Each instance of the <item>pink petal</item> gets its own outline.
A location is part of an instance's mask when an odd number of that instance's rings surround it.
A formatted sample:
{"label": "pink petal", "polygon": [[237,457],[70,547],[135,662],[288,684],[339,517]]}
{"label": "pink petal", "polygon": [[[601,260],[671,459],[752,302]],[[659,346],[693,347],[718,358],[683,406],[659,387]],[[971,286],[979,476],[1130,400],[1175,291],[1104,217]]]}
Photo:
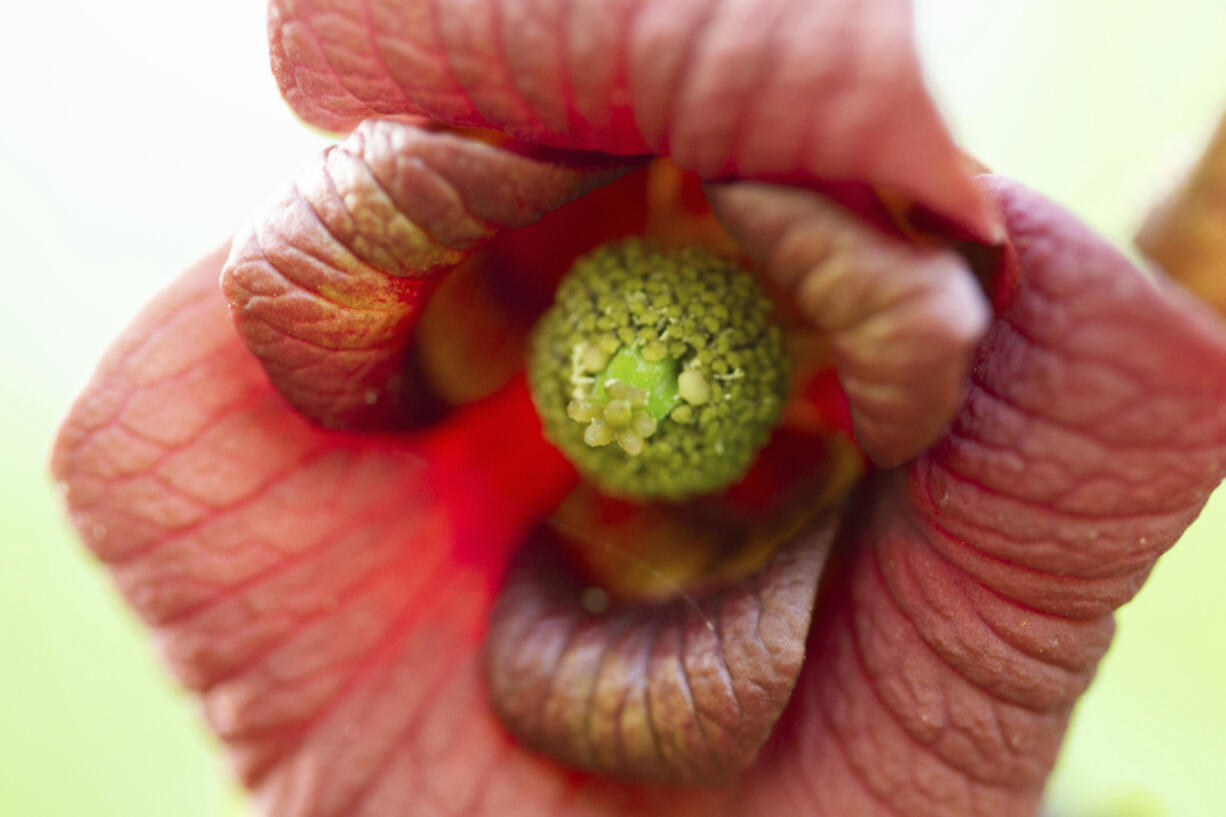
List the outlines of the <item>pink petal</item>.
{"label": "pink petal", "polygon": [[808,184],[820,179],[859,179],[904,193],[990,241],[998,237],[998,219],[975,185],[923,85],[913,42],[910,8],[906,0],[571,0],[372,0],[358,4],[328,0],[272,0],[269,24],[273,69],[285,97],[298,114],[314,125],[343,132],[367,117],[421,113],[446,123],[497,128],[520,138],[556,146],[618,154],[656,152],[707,178],[733,177]]}

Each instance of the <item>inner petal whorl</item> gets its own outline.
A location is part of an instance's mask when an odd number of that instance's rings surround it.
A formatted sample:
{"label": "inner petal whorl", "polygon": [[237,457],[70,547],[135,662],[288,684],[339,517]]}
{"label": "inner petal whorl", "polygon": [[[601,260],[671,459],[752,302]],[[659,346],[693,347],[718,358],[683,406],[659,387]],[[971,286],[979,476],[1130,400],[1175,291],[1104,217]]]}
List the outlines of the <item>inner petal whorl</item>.
{"label": "inner petal whorl", "polygon": [[554,534],[544,527],[514,562],[492,614],[486,645],[486,670],[492,704],[500,719],[521,742],[569,766],[621,779],[660,783],[726,784],[752,764],[786,706],[802,665],[817,586],[837,526],[827,515],[778,550],[757,574],[728,588],[696,597],[682,596],[660,603],[613,602],[594,613],[587,583],[561,557]]}

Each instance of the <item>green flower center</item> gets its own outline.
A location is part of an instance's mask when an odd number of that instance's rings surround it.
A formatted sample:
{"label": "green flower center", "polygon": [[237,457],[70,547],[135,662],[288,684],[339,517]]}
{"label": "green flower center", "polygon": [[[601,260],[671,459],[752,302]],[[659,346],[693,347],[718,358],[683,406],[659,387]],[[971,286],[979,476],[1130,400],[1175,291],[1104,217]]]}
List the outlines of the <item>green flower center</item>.
{"label": "green flower center", "polygon": [[564,452],[585,477],[606,493],[638,500],[680,500],[721,489],[743,476],[778,421],[786,394],[788,368],[779,327],[770,320],[771,303],[748,273],[738,265],[698,249],[663,251],[634,240],[605,246],[577,260],[558,287],[554,303],[535,326],[529,363],[529,381],[546,436]]}

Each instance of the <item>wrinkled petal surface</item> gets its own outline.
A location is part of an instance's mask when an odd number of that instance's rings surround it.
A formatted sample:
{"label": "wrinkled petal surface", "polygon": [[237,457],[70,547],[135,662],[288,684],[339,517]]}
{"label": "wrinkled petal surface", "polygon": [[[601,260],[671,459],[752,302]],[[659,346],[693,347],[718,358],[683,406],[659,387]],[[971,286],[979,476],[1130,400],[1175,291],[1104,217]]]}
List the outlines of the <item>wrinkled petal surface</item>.
{"label": "wrinkled petal surface", "polygon": [[[214,286],[225,252],[207,258],[144,312],[111,351],[65,422],[52,459],[74,522],[158,640],[175,675],[200,694],[210,724],[226,743],[240,775],[273,817],[388,817],[414,814],[501,815],[1010,815],[1031,815],[1071,710],[1111,637],[1110,611],[1134,594],[1159,554],[1173,543],[1222,477],[1226,457],[1226,342],[1209,313],[1169,286],[1146,279],[1058,207],[1006,181],[988,180],[984,187],[1001,205],[1022,267],[1018,290],[975,354],[968,397],[941,440],[904,470],[885,473],[865,491],[842,535],[839,563],[826,575],[797,691],[757,765],[736,784],[708,791],[635,789],[564,771],[509,740],[485,704],[478,644],[503,565],[527,526],[570,485],[571,473],[530,430],[535,420],[515,385],[427,435],[353,437],[308,424],[283,401],[241,341]],[[505,422],[525,432],[510,446]]]}
{"label": "wrinkled petal surface", "polygon": [[877,464],[887,467],[900,465],[932,444],[959,407],[972,352],[989,324],[990,309],[967,265],[953,250],[914,246],[880,233],[834,203],[813,192],[772,185],[733,183],[709,186],[708,194],[717,214],[743,246],[794,299],[803,316],[830,336],[843,386],[851,408],[858,443]]}
{"label": "wrinkled petal surface", "polygon": [[545,536],[534,537],[514,563],[492,614],[486,654],[492,702],[504,723],[522,742],[574,767],[626,780],[721,785],[750,767],[787,704],[802,666],[816,591],[838,522],[831,514],[789,542],[754,576],[712,593],[674,597],[666,603],[613,603],[607,610],[593,611],[582,607],[583,581]]}
{"label": "wrinkled petal surface", "polygon": [[610,167],[588,167],[523,156],[504,148],[395,121],[371,121],[357,128],[346,140],[322,153],[319,163],[272,201],[235,240],[222,276],[223,286],[238,329],[277,387],[302,413],[330,427],[392,427],[421,414],[424,398],[405,372],[412,332],[437,279],[507,228],[522,227],[617,175]]}
{"label": "wrinkled petal surface", "polygon": [[923,85],[913,42],[910,5],[904,0],[404,0],[272,0],[269,24],[273,69],[285,97],[298,114],[314,125],[343,132],[369,117],[420,113],[450,124],[491,127],[534,142],[614,154],[656,153],[707,178],[734,177],[805,184],[821,179],[858,179],[900,191],[990,241],[999,237],[998,220],[968,172]]}
{"label": "wrinkled petal surface", "polygon": [[1226,340],[1205,308],[1166,284],[1151,282],[1060,208],[1011,182],[989,178],[983,183],[1001,205],[1022,268],[1018,290],[989,332],[973,360],[969,395],[946,434],[907,469],[882,474],[849,537],[848,560],[841,575],[828,577],[825,617],[818,618],[789,724],[761,764],[762,813],[773,800],[775,814],[1033,815],[1073,705],[1110,641],[1113,609],[1133,597],[1158,556],[1175,542],[1222,478],[1226,453]]}

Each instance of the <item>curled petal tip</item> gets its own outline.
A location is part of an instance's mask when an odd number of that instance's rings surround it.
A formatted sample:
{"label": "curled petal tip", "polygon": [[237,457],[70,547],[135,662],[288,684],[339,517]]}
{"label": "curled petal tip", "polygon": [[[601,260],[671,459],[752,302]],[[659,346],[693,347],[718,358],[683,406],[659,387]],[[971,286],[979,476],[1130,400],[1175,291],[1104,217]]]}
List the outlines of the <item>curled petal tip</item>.
{"label": "curled petal tip", "polygon": [[864,451],[881,466],[895,466],[913,457],[935,441],[960,404],[971,355],[991,319],[988,305],[967,264],[951,250],[915,247],[875,230],[835,203],[815,193],[771,185],[732,183],[707,187],[717,214],[743,245],[794,298],[801,314],[831,338],[840,376],[849,401],[857,437]]}
{"label": "curled petal tip", "polygon": [[324,152],[319,161],[237,237],[221,279],[237,328],[280,392],[297,409],[326,427],[383,428],[411,425],[431,413],[431,396],[406,362],[413,331],[440,278],[507,227],[522,227],[616,176],[619,170],[606,163],[571,166],[550,156],[528,157],[508,149],[394,120],[365,121],[342,142]]}

